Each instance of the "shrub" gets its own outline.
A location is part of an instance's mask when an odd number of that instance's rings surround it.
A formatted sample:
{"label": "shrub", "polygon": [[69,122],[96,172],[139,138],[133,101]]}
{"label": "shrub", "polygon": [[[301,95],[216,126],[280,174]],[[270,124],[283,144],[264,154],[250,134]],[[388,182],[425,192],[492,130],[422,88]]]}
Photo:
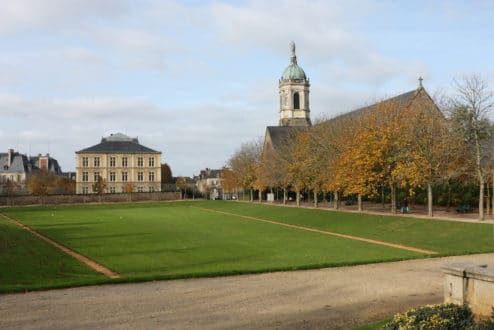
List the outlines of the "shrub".
{"label": "shrub", "polygon": [[482,321],[478,324],[476,325],[475,330],[494,330],[494,307],[492,310],[491,318],[487,320]]}
{"label": "shrub", "polygon": [[453,304],[441,304],[437,305],[429,305],[411,310],[403,314],[398,314],[394,316],[392,320],[383,327],[383,329],[395,330],[416,329],[435,329],[440,330],[455,329],[472,329],[475,325],[472,312],[468,306],[461,306]]}

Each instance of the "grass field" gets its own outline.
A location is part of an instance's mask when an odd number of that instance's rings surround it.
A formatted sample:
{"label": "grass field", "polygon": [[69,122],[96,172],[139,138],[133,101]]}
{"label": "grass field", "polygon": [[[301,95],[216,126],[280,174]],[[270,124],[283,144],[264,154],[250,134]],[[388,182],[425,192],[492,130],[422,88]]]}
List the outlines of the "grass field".
{"label": "grass field", "polygon": [[[441,255],[494,252],[493,225],[426,220],[398,217],[366,215],[230,202],[213,201],[209,202],[187,202],[9,208],[0,210],[46,236],[94,260],[120,274],[119,280],[109,280],[25,231],[0,218],[0,288],[2,292],[120,281],[134,281],[222,275],[337,266],[426,257],[426,254],[286,227],[270,223],[260,222],[240,217],[248,216],[323,230],[348,234],[437,251]],[[230,213],[222,214],[211,210]]]}

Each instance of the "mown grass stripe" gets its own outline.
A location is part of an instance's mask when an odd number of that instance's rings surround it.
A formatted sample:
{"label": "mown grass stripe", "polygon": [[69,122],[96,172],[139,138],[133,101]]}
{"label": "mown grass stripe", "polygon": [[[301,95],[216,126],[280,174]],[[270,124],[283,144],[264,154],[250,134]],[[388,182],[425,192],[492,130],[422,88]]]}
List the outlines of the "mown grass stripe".
{"label": "mown grass stripe", "polygon": [[120,278],[119,274],[106,267],[87,257],[45,236],[19,221],[0,212],[0,216],[14,224],[29,232],[39,238],[43,240],[62,251],[70,256],[83,263],[97,272],[102,274],[108,278],[113,279]]}
{"label": "mown grass stripe", "polygon": [[268,223],[286,227],[318,233],[349,239],[390,247],[425,254],[433,255],[439,253],[436,251],[428,250],[389,242],[366,238],[358,236],[350,235],[334,232],[317,229],[309,227],[302,226],[289,224],[281,222],[254,217],[245,215],[222,211],[207,208],[203,207],[194,206],[190,206],[190,207],[206,211],[227,215],[239,217],[245,219]]}

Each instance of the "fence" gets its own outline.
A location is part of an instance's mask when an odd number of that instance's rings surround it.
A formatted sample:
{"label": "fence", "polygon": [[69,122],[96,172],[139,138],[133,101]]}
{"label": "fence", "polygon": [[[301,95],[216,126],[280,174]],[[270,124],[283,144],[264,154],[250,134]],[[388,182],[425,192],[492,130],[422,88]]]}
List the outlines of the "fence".
{"label": "fence", "polygon": [[40,196],[28,195],[0,196],[0,206],[13,206],[36,205],[50,205],[73,204],[96,203],[100,202],[105,203],[121,202],[144,201],[152,201],[179,200],[181,197],[180,192],[148,192],[138,193],[134,192],[132,193],[106,194],[99,195],[95,194],[83,195],[78,194],[64,195],[52,195]]}

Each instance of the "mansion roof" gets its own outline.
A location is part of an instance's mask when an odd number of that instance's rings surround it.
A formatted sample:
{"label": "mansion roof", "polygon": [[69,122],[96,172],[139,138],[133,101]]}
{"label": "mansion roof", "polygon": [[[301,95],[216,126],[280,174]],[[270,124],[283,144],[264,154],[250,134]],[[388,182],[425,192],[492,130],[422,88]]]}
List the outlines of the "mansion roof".
{"label": "mansion roof", "polygon": [[36,170],[41,169],[40,159],[44,159],[47,161],[45,169],[51,172],[59,175],[63,173],[57,160],[53,158],[48,155],[44,156],[40,155],[36,156],[28,156],[24,154],[11,150],[6,153],[0,153],[0,173],[6,174],[7,173],[30,173]]}
{"label": "mansion roof", "polygon": [[112,134],[107,137],[103,137],[100,143],[96,145],[77,151],[76,154],[85,153],[125,153],[130,154],[137,153],[150,153],[161,154],[161,152],[151,149],[140,144],[139,143],[137,138],[132,138],[120,133]]}

